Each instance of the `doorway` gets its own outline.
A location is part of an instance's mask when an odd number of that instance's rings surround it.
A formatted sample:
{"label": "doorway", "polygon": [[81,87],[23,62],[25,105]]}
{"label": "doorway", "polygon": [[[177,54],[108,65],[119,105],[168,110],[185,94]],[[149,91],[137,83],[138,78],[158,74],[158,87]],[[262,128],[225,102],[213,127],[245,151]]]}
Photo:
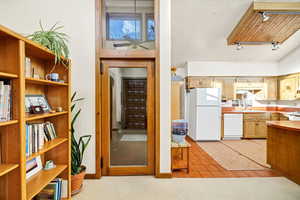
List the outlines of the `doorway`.
{"label": "doorway", "polygon": [[101,120],[102,140],[102,175],[149,175],[154,174],[154,96],[154,67],[153,62],[149,61],[107,60],[102,60],[101,90],[102,114]]}

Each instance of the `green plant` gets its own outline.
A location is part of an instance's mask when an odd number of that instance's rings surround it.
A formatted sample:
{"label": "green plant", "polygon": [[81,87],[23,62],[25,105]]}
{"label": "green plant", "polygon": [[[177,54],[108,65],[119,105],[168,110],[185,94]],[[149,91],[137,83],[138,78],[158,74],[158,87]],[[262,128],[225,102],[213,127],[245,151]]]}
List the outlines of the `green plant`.
{"label": "green plant", "polygon": [[67,45],[69,37],[67,34],[60,32],[57,31],[65,26],[58,26],[58,22],[53,25],[49,30],[45,30],[40,20],[39,24],[41,29],[41,30],[37,31],[32,34],[28,36],[28,38],[40,44],[45,47],[54,52],[55,56],[55,64],[60,63],[65,64],[63,65],[67,65],[70,63],[65,63],[65,61],[61,58],[64,57],[67,59],[69,58],[69,49]]}
{"label": "green plant", "polygon": [[90,141],[92,136],[90,135],[86,135],[82,136],[77,140],[75,136],[75,132],[76,132],[74,127],[75,123],[78,118],[78,117],[81,112],[81,108],[77,109],[76,110],[77,102],[84,100],[84,98],[76,98],[77,93],[75,91],[71,99],[72,104],[71,106],[72,118],[71,127],[72,143],[71,147],[72,151],[71,152],[72,162],[71,166],[72,170],[71,171],[72,175],[75,175],[81,173],[83,169],[82,166],[83,157],[86,149]]}

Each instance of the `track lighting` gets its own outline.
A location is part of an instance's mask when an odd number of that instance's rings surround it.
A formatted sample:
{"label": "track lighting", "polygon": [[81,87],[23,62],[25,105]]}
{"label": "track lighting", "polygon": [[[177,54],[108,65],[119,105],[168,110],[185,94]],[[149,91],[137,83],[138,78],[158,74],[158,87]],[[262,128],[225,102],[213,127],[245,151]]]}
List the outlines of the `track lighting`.
{"label": "track lighting", "polygon": [[268,16],[266,12],[262,12],[261,14],[262,18],[262,22],[265,22],[269,20],[270,18],[269,14]]}
{"label": "track lighting", "polygon": [[273,42],[272,45],[272,50],[275,51],[279,49],[280,48],[277,42]]}
{"label": "track lighting", "polygon": [[260,12],[262,18],[262,22],[265,22],[269,20],[271,16],[269,15],[300,15],[300,12],[298,11],[263,11],[265,12]]}
{"label": "track lighting", "polygon": [[236,45],[236,50],[240,50],[244,48],[243,47],[240,43],[236,43],[237,47]]}
{"label": "track lighting", "polygon": [[278,42],[258,42],[252,41],[254,42],[238,42],[234,43],[236,44],[236,50],[240,50],[244,48],[242,45],[262,45],[271,44],[272,46],[272,50],[274,51],[279,49],[280,47]]}

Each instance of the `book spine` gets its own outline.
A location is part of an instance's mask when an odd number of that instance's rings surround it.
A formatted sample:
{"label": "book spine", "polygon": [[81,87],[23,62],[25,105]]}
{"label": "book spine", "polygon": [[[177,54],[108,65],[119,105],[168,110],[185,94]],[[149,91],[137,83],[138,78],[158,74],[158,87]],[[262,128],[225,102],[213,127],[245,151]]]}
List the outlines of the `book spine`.
{"label": "book spine", "polygon": [[0,121],[4,121],[2,120],[3,116],[4,101],[4,82],[2,81],[0,81]]}

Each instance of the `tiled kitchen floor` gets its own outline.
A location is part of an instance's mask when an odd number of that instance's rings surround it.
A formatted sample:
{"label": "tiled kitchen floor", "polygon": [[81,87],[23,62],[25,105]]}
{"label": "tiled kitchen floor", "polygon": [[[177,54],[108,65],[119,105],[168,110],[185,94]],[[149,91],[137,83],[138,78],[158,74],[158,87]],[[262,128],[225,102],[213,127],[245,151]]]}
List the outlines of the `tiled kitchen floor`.
{"label": "tiled kitchen floor", "polygon": [[263,170],[239,171],[235,171],[237,170],[231,171],[227,170],[222,167],[211,157],[202,149],[200,147],[197,143],[189,139],[187,139],[192,146],[190,152],[190,171],[188,175],[185,170],[173,171],[173,177],[182,178],[225,178],[233,177],[231,178],[250,177],[274,177],[281,176],[279,172],[269,169]]}

